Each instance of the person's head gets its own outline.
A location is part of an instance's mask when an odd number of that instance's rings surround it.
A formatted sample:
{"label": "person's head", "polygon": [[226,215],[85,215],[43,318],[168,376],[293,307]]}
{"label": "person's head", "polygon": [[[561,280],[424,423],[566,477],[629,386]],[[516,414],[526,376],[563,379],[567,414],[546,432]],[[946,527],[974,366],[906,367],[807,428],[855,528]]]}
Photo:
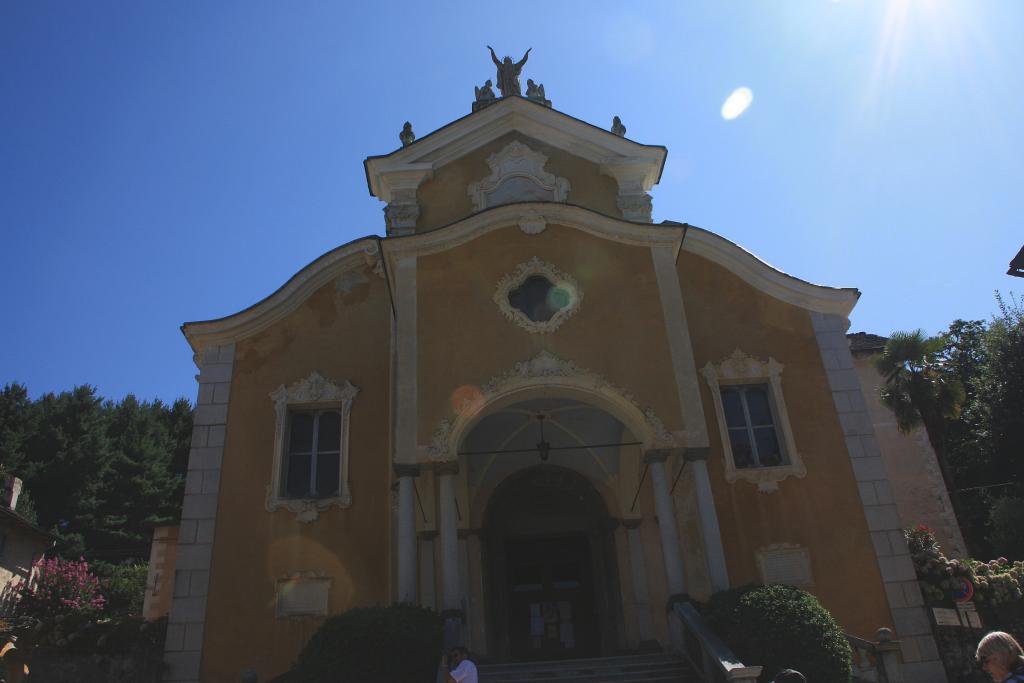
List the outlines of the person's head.
{"label": "person's head", "polygon": [[772,683],[805,683],[806,679],[802,673],[792,669],[782,669],[775,677]]}
{"label": "person's head", "polygon": [[492,86],[492,81],[489,79],[487,79],[485,83],[485,85],[489,87]]}
{"label": "person's head", "polygon": [[995,681],[1001,682],[1010,672],[1024,664],[1024,652],[1018,642],[1008,633],[996,631],[988,634],[979,642],[975,657],[977,664]]}
{"label": "person's head", "polygon": [[450,666],[455,667],[463,661],[469,658],[469,652],[464,646],[455,646],[449,651]]}
{"label": "person's head", "polygon": [[510,65],[513,63],[511,57],[507,56],[506,55],[503,59],[503,63],[506,65]]}

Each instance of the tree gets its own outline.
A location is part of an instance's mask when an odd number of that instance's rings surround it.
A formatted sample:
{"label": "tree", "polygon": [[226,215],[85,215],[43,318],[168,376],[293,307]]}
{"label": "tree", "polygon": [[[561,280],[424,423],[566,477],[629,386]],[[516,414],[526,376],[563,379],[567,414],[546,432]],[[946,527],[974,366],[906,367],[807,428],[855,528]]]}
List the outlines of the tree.
{"label": "tree", "polygon": [[945,371],[960,381],[966,395],[958,418],[948,423],[945,437],[946,459],[950,466],[960,498],[959,524],[965,539],[977,556],[992,556],[994,551],[986,542],[992,502],[987,486],[994,482],[997,475],[992,469],[992,446],[990,436],[990,413],[988,400],[980,379],[986,372],[990,361],[989,326],[982,320],[968,321],[958,319],[951,323],[944,337]]}
{"label": "tree", "polygon": [[887,342],[884,351],[874,361],[876,369],[882,374],[886,384],[880,391],[881,401],[894,413],[899,431],[909,433],[922,425],[935,453],[945,485],[958,520],[963,514],[959,494],[947,456],[946,439],[950,424],[959,417],[965,397],[964,383],[949,371],[948,359],[944,353],[946,337],[927,337],[921,329],[909,332],[893,332]]}
{"label": "tree", "polygon": [[34,507],[38,524],[58,536],[58,553],[75,560],[81,555],[115,564],[148,559],[152,527],[173,522],[179,514],[192,425],[192,407],[182,398],[170,406],[159,401],[141,402],[131,395],[119,402],[104,401],[90,385],[31,400],[24,385],[10,384],[0,389],[0,462],[9,472],[23,479],[25,486],[22,495],[26,505]]}
{"label": "tree", "polygon": [[964,537],[975,556],[1012,556],[1024,551],[1024,545],[1010,542],[1024,524],[1024,460],[1021,456],[1021,445],[1024,441],[1024,309],[1014,296],[1008,301],[997,293],[998,313],[991,322],[955,320],[944,335],[928,339],[921,332],[895,333],[877,366],[888,381],[881,394],[904,432],[923,424],[933,446]]}

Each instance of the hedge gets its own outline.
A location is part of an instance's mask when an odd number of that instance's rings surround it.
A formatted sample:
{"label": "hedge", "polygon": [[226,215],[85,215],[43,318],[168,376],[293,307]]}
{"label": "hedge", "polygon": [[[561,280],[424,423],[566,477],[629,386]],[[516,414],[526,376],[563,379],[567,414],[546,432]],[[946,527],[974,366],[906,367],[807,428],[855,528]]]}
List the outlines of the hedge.
{"label": "hedge", "polygon": [[849,683],[851,675],[851,652],[844,634],[829,612],[809,593],[790,586],[771,585],[736,588],[713,595],[704,609],[704,615],[712,627],[744,663],[763,666],[761,681],[770,681],[780,670],[788,668],[798,670],[815,683]]}
{"label": "hedge", "polygon": [[325,621],[304,648],[291,671],[275,680],[279,683],[291,682],[314,683],[420,683],[435,679],[442,648],[441,620],[435,612],[414,605],[398,604],[390,607],[355,608]]}

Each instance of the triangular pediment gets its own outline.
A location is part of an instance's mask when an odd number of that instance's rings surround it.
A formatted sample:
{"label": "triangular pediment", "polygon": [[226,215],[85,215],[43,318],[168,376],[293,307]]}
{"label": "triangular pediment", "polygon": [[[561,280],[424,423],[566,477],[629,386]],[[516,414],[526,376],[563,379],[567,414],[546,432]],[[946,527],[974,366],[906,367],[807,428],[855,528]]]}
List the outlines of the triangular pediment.
{"label": "triangular pediment", "polygon": [[[590,164],[602,175],[614,180],[621,205],[630,205],[629,198],[641,198],[647,211],[637,216],[624,207],[620,216],[632,220],[649,221],[650,201],[646,194],[660,179],[667,152],[663,146],[641,144],[522,97],[513,96],[501,99],[387,155],[369,157],[364,162],[370,193],[388,204],[386,211],[390,234],[396,227],[414,232],[420,214],[415,192],[445,168],[485,148],[493,148],[497,140],[518,140],[493,151],[486,159],[491,171],[471,180],[479,193],[485,192],[487,183],[499,184],[504,173],[534,179],[537,185],[550,193],[551,201],[574,201],[566,189],[574,179],[556,176],[543,166],[547,158],[537,147],[572,156]],[[487,208],[484,201],[474,197],[473,212]],[[473,195],[474,190],[466,186],[461,192]]]}

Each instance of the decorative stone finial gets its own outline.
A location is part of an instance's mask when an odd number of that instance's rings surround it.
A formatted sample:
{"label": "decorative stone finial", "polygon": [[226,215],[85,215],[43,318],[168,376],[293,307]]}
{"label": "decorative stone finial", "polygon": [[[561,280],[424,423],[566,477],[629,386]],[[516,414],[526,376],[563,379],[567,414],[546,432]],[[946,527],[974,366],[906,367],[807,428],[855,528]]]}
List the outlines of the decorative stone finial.
{"label": "decorative stone finial", "polygon": [[546,97],[543,84],[537,84],[531,79],[527,79],[527,90],[526,94],[527,98],[551,108],[551,102]]}
{"label": "decorative stone finial", "polygon": [[513,62],[510,56],[505,56],[500,62],[498,59],[492,47],[488,46],[493,62],[497,69],[497,74],[496,78],[497,86],[503,97],[507,97],[511,95],[522,95],[519,77],[523,67],[527,61],[531,48],[527,50],[522,59],[518,62]]}
{"label": "decorative stone finial", "polygon": [[407,121],[404,124],[399,136],[403,147],[410,145],[416,138],[415,134],[412,129],[411,123]]}
{"label": "decorative stone finial", "polygon": [[626,133],[627,128],[623,125],[619,116],[614,116],[611,128],[611,132],[615,135],[620,137],[624,137]]}

